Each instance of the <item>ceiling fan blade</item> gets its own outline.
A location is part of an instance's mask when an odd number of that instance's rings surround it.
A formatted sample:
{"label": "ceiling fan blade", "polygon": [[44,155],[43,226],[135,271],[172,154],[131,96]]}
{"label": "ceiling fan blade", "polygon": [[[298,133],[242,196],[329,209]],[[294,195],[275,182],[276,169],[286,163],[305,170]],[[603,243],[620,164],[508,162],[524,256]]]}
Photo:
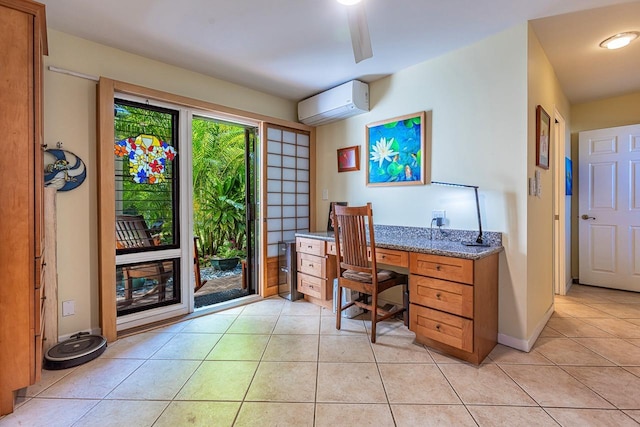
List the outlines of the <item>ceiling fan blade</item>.
{"label": "ceiling fan blade", "polygon": [[369,31],[363,2],[347,7],[348,20],[355,60],[356,64],[373,56]]}

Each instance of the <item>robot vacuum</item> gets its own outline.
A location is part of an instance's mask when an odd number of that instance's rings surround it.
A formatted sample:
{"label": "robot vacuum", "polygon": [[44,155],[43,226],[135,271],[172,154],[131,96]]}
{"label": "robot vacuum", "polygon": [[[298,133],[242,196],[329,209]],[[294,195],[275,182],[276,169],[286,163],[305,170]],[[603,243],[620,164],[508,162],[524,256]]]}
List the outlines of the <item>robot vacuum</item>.
{"label": "robot vacuum", "polygon": [[68,339],[52,347],[45,353],[43,366],[46,370],[56,370],[74,367],[94,359],[101,355],[106,349],[107,345],[107,341],[104,337],[97,335],[92,335],[87,332],[80,332],[73,335]]}

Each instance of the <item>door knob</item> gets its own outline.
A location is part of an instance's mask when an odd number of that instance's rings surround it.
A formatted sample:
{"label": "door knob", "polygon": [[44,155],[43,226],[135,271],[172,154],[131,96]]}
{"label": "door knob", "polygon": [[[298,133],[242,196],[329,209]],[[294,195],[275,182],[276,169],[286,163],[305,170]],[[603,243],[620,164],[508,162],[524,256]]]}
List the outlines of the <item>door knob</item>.
{"label": "door knob", "polygon": [[592,219],[594,220],[597,218],[587,215],[588,214],[583,214],[581,217],[581,219],[586,220]]}

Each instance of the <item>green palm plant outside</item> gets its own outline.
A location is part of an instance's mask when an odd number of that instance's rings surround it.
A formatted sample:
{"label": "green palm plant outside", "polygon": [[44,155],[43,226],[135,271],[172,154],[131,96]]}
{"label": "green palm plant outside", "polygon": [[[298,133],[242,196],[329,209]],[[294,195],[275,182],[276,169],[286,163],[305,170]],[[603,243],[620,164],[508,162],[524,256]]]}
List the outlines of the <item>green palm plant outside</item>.
{"label": "green palm plant outside", "polygon": [[205,257],[215,256],[223,248],[244,249],[246,242],[245,217],[245,206],[244,201],[246,185],[245,180],[245,147],[243,127],[197,118],[192,121],[193,137],[193,190],[194,212],[194,235],[199,237],[201,252]]}

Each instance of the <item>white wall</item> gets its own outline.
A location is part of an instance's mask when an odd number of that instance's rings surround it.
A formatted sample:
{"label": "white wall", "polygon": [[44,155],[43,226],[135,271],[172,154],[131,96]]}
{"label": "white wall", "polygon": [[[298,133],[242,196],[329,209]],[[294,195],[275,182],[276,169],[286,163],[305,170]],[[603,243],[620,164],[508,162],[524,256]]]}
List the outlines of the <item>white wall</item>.
{"label": "white wall", "polygon": [[[50,147],[61,141],[64,148],[77,154],[86,164],[88,173],[86,181],[78,188],[69,192],[59,192],[57,196],[57,224],[58,278],[59,284],[58,305],[61,316],[61,301],[74,300],[76,315],[67,317],[60,317],[59,334],[63,336],[82,330],[98,327],[97,208],[95,112],[96,98],[96,82],[51,72],[45,71],[45,141]],[[296,121],[296,103],[182,69],[71,36],[49,29],[49,55],[45,60],[45,66],[51,65],[97,76],[103,76],[151,88],[282,119]]]}
{"label": "white wall", "polygon": [[[559,167],[564,168],[564,164],[558,166],[554,161],[554,156],[550,156],[550,168],[546,170],[536,167],[535,133],[536,129],[536,106],[541,105],[550,116],[553,125],[555,108],[559,111],[568,123],[570,119],[570,105],[560,86],[554,71],[534,32],[530,29],[528,47],[528,99],[527,106],[529,119],[528,140],[528,157],[527,168],[529,177],[533,177],[536,170],[541,171],[542,193],[541,198],[528,196],[528,212],[527,223],[528,227],[527,274],[528,326],[527,337],[539,331],[544,325],[543,317],[553,304],[553,222],[554,168]],[[550,153],[556,148],[550,147]],[[556,142],[551,139],[551,145]]]}
{"label": "white wall", "polygon": [[[406,69],[370,85],[371,112],[317,129],[317,193],[321,197],[323,189],[328,189],[330,201],[348,201],[351,205],[373,202],[375,222],[380,224],[428,227],[433,209],[446,209],[450,228],[477,229],[473,192],[461,189],[433,186],[401,186],[369,188],[365,186],[366,155],[365,124],[423,110],[432,112],[432,180],[479,185],[483,229],[502,232],[505,251],[500,257],[499,333],[520,339],[527,337],[527,187],[528,143],[527,129],[530,119],[527,114],[527,49],[528,27],[523,24],[468,47]],[[337,174],[336,148],[361,145],[361,171]],[[317,227],[319,231],[326,228],[328,201],[317,200]]]}

